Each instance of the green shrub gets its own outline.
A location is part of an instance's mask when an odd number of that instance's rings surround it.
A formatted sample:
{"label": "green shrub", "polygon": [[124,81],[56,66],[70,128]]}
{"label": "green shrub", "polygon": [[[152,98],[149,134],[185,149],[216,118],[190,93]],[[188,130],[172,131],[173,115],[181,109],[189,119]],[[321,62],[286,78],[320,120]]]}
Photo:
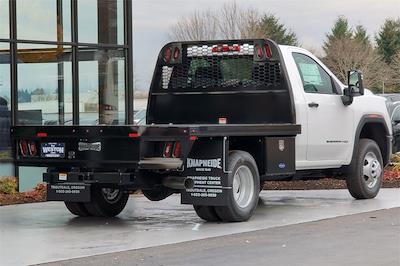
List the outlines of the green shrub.
{"label": "green shrub", "polygon": [[8,177],[6,178],[0,178],[0,194],[7,194],[12,195],[17,194],[17,188],[18,184],[17,183],[17,179],[12,177]]}

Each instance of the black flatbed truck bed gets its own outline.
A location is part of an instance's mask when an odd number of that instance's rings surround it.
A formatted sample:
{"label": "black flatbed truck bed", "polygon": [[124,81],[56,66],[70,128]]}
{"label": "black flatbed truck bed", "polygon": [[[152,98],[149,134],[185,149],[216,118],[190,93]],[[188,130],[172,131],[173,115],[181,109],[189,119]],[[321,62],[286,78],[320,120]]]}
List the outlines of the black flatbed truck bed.
{"label": "black flatbed truck bed", "polygon": [[[21,165],[28,166],[57,167],[69,167],[72,165],[75,167],[94,168],[98,167],[103,168],[113,168],[117,169],[126,166],[133,168],[139,167],[139,168],[153,167],[149,164],[143,163],[142,167],[140,165],[140,160],[146,160],[145,155],[140,155],[140,142],[173,141],[178,140],[188,144],[198,138],[223,137],[256,137],[279,136],[294,136],[301,133],[301,125],[285,124],[205,124],[203,125],[149,125],[139,126],[135,125],[97,126],[16,126],[11,129],[14,138],[41,143],[44,142],[60,142],[65,143],[67,147],[78,143],[81,139],[89,143],[93,143],[100,142],[104,143],[102,148],[108,148],[108,145],[113,146],[109,155],[113,157],[120,153],[123,146],[132,145],[130,152],[125,154],[124,158],[114,159],[108,157],[102,158],[85,157],[63,158],[51,158],[47,159],[40,156],[34,156],[23,158],[18,156],[17,165],[21,160]],[[187,158],[179,158],[183,161]],[[119,142],[122,146],[118,147]],[[68,153],[67,149],[64,153]]]}

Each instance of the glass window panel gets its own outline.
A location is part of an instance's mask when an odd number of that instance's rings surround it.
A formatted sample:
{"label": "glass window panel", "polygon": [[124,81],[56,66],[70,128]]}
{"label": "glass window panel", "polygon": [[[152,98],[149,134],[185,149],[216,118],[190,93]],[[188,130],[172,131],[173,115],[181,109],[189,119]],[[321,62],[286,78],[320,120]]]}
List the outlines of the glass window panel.
{"label": "glass window panel", "polygon": [[9,38],[9,0],[0,0],[0,38],[7,39]]}
{"label": "glass window panel", "polygon": [[292,53],[296,64],[303,83],[305,93],[333,94],[336,93],[333,86],[331,78],[327,72],[315,61],[311,58],[306,55],[297,53]]}
{"label": "glass window panel", "polygon": [[11,159],[12,154],[11,153],[10,133],[11,115],[11,103],[10,99],[11,97],[10,74],[10,48],[8,43],[0,43],[0,160]]}
{"label": "glass window panel", "polygon": [[80,124],[85,125],[92,125],[105,124],[109,125],[124,124],[125,120],[125,60],[123,50],[101,50],[90,48],[81,48],[79,51],[79,87],[80,93],[79,97],[80,119]]}
{"label": "glass window panel", "polygon": [[45,41],[71,41],[71,0],[16,0],[17,22],[17,29],[18,39],[42,40]]}
{"label": "glass window panel", "polygon": [[78,41],[84,43],[95,43],[118,44],[124,44],[124,7],[123,0],[78,0]]}
{"label": "glass window panel", "polygon": [[22,47],[18,46],[17,58],[18,62],[18,113],[17,117],[19,125],[49,125],[72,124],[72,79],[71,48],[67,46],[43,45],[39,48],[37,44],[31,47],[25,45]]}

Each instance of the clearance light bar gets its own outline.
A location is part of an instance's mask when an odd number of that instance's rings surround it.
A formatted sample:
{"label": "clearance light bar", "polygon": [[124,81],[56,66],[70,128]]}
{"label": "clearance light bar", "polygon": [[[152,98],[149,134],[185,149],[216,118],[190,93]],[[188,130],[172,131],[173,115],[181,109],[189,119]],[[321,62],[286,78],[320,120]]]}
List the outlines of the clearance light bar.
{"label": "clearance light bar", "polygon": [[194,45],[195,46],[189,46],[187,49],[187,57],[194,57],[211,56],[236,55],[253,55],[254,53],[254,45],[246,44],[240,44],[242,45],[236,44],[231,45],[225,44],[220,44],[216,45],[207,46],[209,45],[198,46]]}

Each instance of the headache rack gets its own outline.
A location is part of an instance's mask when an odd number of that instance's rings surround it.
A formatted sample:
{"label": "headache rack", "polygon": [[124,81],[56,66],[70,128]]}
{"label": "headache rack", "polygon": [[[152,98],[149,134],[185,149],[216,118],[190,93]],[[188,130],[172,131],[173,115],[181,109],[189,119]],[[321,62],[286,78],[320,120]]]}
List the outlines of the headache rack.
{"label": "headache rack", "polygon": [[279,48],[272,40],[225,40],[223,41],[189,42],[169,43],[160,52],[150,90],[150,96],[147,117],[148,123],[163,124],[186,124],[190,123],[207,124],[216,124],[220,122],[222,117],[228,124],[246,124],[295,123],[295,117],[291,92]]}

